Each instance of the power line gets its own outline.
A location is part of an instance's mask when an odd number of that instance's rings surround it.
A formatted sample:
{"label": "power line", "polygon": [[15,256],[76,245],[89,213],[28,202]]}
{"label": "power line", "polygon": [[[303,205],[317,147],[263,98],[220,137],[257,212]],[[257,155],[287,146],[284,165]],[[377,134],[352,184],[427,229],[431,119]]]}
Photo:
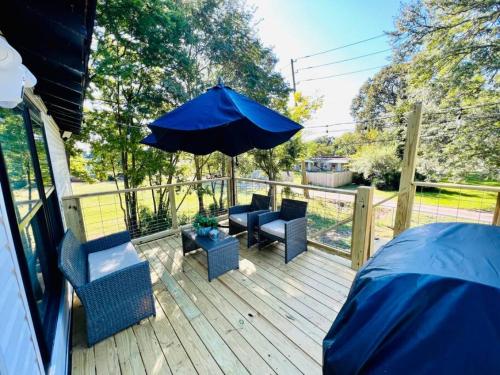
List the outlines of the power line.
{"label": "power line", "polygon": [[492,102],[494,103],[490,103],[478,104],[469,106],[461,107],[449,107],[440,111],[430,112],[432,111],[426,111],[425,110],[424,115],[443,114],[447,114],[450,112],[448,111],[459,110],[457,111],[469,109],[480,108],[488,106],[500,105],[500,102]]}
{"label": "power line", "polygon": [[331,123],[322,125],[316,125],[305,127],[308,128],[315,128],[331,126],[348,125],[360,124],[379,120],[383,120],[398,117],[402,115],[406,115],[408,113],[403,113],[399,115],[394,115],[377,117],[372,119],[355,121]]}
{"label": "power line", "polygon": [[295,60],[305,59],[323,54],[337,50],[345,48],[359,44],[376,39],[380,38],[386,35],[387,34],[383,33],[373,37],[362,40],[355,42],[349,44],[343,45],[326,50],[315,53],[308,55],[297,57]]}
{"label": "power line", "polygon": [[320,77],[312,78],[308,79],[304,79],[296,83],[298,84],[303,82],[307,82],[319,80],[332,78],[336,77],[349,75],[362,72],[378,69],[384,67],[388,66],[386,65],[380,65],[382,66],[378,66],[359,70],[337,74]]}
{"label": "power line", "polygon": [[302,68],[299,69],[295,72],[301,72],[299,71],[313,69],[321,67],[328,66],[336,64],[354,60],[386,52],[391,51],[391,48],[387,49],[381,50],[367,54],[361,55],[346,59],[334,61],[326,63],[315,65],[309,66]]}

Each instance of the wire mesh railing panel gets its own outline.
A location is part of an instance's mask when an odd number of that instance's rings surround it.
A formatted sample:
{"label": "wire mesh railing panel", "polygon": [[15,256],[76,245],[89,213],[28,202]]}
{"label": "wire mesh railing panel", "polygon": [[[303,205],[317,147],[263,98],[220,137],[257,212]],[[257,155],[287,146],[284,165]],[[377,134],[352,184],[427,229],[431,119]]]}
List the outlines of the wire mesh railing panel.
{"label": "wire mesh railing panel", "polygon": [[438,222],[459,222],[485,224],[490,225],[492,222],[498,193],[494,192],[456,188],[439,188],[418,186],[417,185],[412,214],[411,226],[418,226]]}
{"label": "wire mesh railing panel", "polygon": [[373,226],[374,232],[373,236],[375,249],[376,250],[393,238],[396,215],[398,196],[394,195],[385,198],[375,195],[374,200],[374,204],[372,212],[373,218]]}
{"label": "wire mesh railing panel", "polygon": [[213,182],[199,183],[191,183],[188,185],[176,186],[175,190],[177,213],[177,218],[179,225],[183,225],[191,223],[197,214],[215,216],[219,216],[227,214],[228,201],[227,200],[227,181],[222,181],[218,180]]}
{"label": "wire mesh railing panel", "polygon": [[[334,192],[307,189],[305,193],[303,187],[274,184],[276,191],[276,204],[278,211],[283,198],[300,200],[308,202],[307,213],[307,234],[309,239],[345,252],[350,254],[352,235],[352,221],[354,202],[354,195],[350,195]],[[246,204],[250,203],[252,194],[257,193],[267,195],[272,193],[268,181],[255,182],[237,180],[237,195],[239,204]]]}
{"label": "wire mesh railing panel", "polygon": [[352,221],[354,202],[354,195],[345,195],[340,193],[309,189],[305,191],[301,188],[284,186],[277,186],[277,207],[281,207],[281,200],[284,198],[300,200],[308,202],[307,213],[307,220],[308,238],[325,245],[350,253],[352,234]]}
{"label": "wire mesh railing panel", "polygon": [[[146,189],[132,191],[97,194],[80,198],[80,205],[86,236],[88,240],[119,232],[127,229],[132,237],[136,238],[172,229],[173,221],[170,192],[170,187],[153,187]],[[227,213],[227,182],[222,180],[174,186],[177,224],[181,225],[190,224],[199,212],[204,215],[219,216]]]}
{"label": "wire mesh railing panel", "polygon": [[270,191],[269,190],[269,185],[265,182],[259,183],[261,182],[253,182],[236,180],[236,188],[237,204],[242,205],[249,204],[251,203],[252,195],[253,194],[269,195]]}

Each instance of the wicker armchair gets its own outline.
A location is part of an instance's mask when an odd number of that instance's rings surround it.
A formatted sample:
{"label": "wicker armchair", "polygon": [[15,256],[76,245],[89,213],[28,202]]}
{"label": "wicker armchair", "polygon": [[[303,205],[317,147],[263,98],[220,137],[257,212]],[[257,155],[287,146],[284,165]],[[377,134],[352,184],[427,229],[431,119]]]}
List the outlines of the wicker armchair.
{"label": "wicker armchair", "polygon": [[128,232],[122,232],[88,242],[82,244],[69,229],[61,244],[59,251],[59,268],[67,280],[71,283],[85,310],[87,331],[87,341],[90,346],[150,316],[155,314],[155,309],[150,276],[149,265],[148,261],[138,261],[133,264],[90,280],[89,257],[92,253],[106,256],[106,253],[97,254],[99,252],[115,249],[120,246],[129,246],[134,252]]}
{"label": "wicker armchair", "polygon": [[251,204],[234,206],[229,208],[229,234],[232,235],[247,231],[247,246],[248,248],[257,243],[256,233],[255,229],[258,223],[258,215],[269,211],[270,203],[270,197],[265,195],[253,194]]}
{"label": "wicker armchair", "polygon": [[306,216],[307,202],[288,199],[283,199],[281,204],[280,211],[265,213],[258,216],[258,237],[259,249],[275,241],[279,241],[285,244],[285,264],[301,253],[307,250],[307,221]]}

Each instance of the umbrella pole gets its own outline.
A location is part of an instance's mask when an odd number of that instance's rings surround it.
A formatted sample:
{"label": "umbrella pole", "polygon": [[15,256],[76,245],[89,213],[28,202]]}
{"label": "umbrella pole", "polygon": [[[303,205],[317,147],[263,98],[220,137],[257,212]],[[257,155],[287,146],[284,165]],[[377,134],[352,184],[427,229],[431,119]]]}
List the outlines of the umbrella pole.
{"label": "umbrella pole", "polygon": [[231,194],[231,203],[230,201],[231,206],[234,206],[236,203],[236,191],[235,168],[235,162],[234,157],[231,157],[231,161],[230,165],[231,171],[230,169],[231,184],[230,182]]}

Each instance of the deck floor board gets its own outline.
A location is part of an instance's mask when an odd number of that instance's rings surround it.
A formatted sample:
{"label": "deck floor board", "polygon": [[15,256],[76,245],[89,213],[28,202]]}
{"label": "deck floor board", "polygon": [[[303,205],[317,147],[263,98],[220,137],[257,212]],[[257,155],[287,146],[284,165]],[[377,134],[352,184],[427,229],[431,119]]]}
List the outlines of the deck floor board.
{"label": "deck floor board", "polygon": [[201,250],[183,257],[180,236],[171,236],[137,246],[140,256],[150,262],[157,315],[146,320],[105,340],[91,348],[87,348],[83,308],[75,296],[73,325],[72,373],[88,375],[108,374],[214,374],[221,373],[244,374],[320,374],[322,357],[321,342],[345,300],[354,275],[345,260],[313,248],[285,266],[282,246],[270,246],[262,250],[246,249],[244,237],[240,237],[240,269],[229,272],[210,282],[207,281],[206,256]]}

